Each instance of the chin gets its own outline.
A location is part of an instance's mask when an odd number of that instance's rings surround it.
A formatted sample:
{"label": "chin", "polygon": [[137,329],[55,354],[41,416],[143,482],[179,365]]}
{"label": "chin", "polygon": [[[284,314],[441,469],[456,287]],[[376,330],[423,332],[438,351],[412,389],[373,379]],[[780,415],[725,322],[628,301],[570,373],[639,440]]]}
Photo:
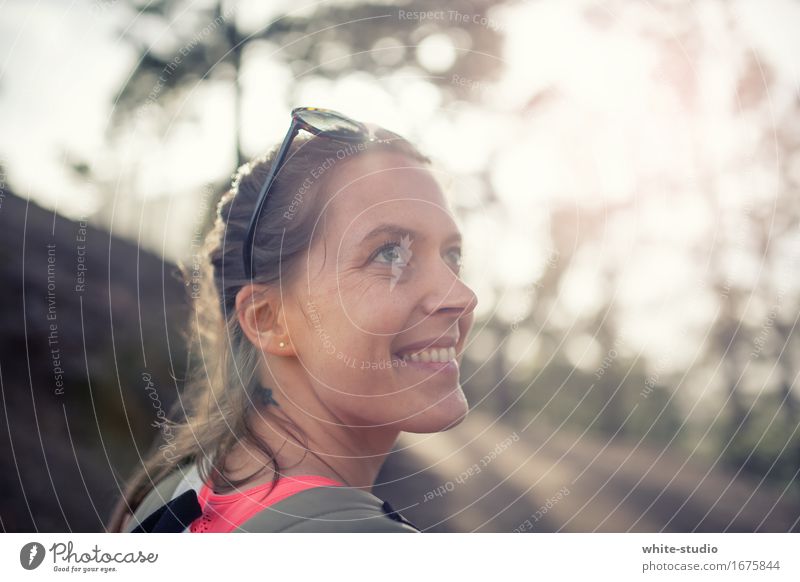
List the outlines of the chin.
{"label": "chin", "polygon": [[455,427],[465,419],[469,411],[469,407],[460,386],[453,395],[437,403],[428,403],[428,407],[421,407],[422,411],[405,420],[401,430],[412,433],[428,433],[443,432]]}

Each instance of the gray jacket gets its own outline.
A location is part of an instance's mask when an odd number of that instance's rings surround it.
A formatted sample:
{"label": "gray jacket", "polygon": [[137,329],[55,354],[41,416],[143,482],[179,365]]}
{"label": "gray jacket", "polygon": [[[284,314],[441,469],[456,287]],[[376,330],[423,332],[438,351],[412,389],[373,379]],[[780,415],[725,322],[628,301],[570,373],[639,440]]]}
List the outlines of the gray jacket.
{"label": "gray jacket", "polygon": [[[339,486],[317,486],[295,494],[262,510],[232,531],[236,533],[255,532],[352,532],[419,533],[419,529],[392,508],[390,504],[363,490]],[[125,527],[125,532],[140,531],[152,531],[142,524],[154,522],[154,512],[168,513],[171,519],[177,511],[172,511],[176,502],[187,501],[194,503],[202,485],[196,465],[192,464],[175,470],[156,485],[137,508]],[[181,528],[186,520],[178,522]],[[182,531],[189,532],[187,525]]]}

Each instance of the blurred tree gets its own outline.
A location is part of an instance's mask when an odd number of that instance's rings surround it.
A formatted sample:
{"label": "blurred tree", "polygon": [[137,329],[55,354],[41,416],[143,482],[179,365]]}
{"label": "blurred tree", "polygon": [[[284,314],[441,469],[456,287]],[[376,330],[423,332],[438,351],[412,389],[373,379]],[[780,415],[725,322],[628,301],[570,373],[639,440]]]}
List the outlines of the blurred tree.
{"label": "blurred tree", "polygon": [[[237,166],[245,160],[241,141],[243,87],[240,81],[247,45],[267,39],[281,50],[275,55],[289,67],[295,82],[289,93],[297,88],[297,81],[311,74],[333,79],[357,71],[373,75],[380,84],[380,76],[402,67],[410,67],[439,87],[446,101],[470,98],[473,86],[499,74],[498,59],[488,56],[499,54],[501,34],[489,26],[465,26],[456,20],[444,18],[428,22],[424,19],[404,17],[400,14],[442,11],[442,7],[431,0],[412,2],[397,8],[381,3],[323,3],[307,14],[282,16],[249,34],[241,31],[246,25],[237,14],[237,2],[218,1],[198,7],[193,1],[127,0],[131,10],[136,12],[133,24],[120,31],[121,36],[133,45],[141,56],[127,83],[121,88],[116,100],[115,121],[119,131],[142,106],[155,105],[163,110],[161,121],[165,126],[174,118],[175,108],[184,93],[207,81],[232,79],[236,125],[234,129]],[[437,35],[452,47],[455,56],[452,63],[429,76],[416,60],[413,48],[427,37]],[[447,11],[481,18],[494,3],[457,0],[448,3]],[[452,82],[452,74],[469,80],[472,85]],[[154,40],[154,31],[161,31]]]}

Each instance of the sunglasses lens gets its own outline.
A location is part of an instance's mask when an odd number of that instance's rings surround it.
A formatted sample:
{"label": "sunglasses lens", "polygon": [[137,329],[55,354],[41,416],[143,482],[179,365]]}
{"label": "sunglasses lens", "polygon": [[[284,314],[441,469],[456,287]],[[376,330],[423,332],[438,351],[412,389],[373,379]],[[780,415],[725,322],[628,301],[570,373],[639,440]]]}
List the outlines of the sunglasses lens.
{"label": "sunglasses lens", "polygon": [[357,122],[332,111],[326,110],[305,109],[297,112],[297,116],[304,122],[312,126],[322,132],[335,136],[347,138],[351,138],[363,135],[365,130],[363,126]]}

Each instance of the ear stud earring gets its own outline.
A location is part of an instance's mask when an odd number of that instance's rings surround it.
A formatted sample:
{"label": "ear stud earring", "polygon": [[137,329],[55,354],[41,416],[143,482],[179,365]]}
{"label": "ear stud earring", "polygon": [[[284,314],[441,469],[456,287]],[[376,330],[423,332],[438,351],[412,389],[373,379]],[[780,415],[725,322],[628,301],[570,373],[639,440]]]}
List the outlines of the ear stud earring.
{"label": "ear stud earring", "polygon": [[279,345],[281,348],[285,347],[285,344],[282,340],[279,344]]}

